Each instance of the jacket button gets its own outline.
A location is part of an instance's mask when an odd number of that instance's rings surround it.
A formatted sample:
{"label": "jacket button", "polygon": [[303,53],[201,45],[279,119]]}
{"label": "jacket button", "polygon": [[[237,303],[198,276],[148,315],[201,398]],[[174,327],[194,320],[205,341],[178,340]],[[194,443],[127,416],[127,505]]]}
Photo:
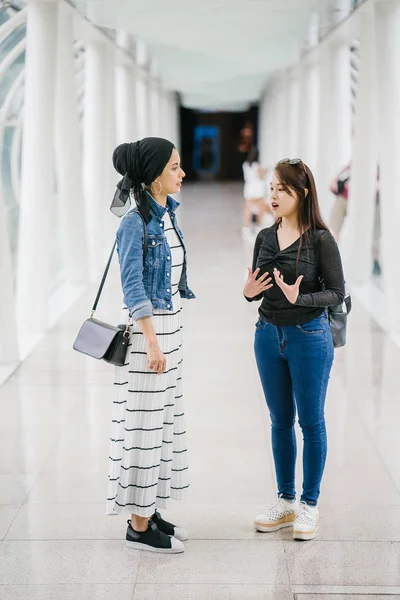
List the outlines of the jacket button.
{"label": "jacket button", "polygon": [[169,289],[167,289],[168,294],[171,290]]}
{"label": "jacket button", "polygon": [[168,303],[167,308],[170,308],[170,305]]}
{"label": "jacket button", "polygon": [[170,277],[170,273],[167,273],[167,276]]}
{"label": "jacket button", "polygon": [[167,256],[167,260],[170,260],[170,256]]}
{"label": "jacket button", "polygon": [[154,240],[152,243],[153,247],[154,246],[156,242]]}

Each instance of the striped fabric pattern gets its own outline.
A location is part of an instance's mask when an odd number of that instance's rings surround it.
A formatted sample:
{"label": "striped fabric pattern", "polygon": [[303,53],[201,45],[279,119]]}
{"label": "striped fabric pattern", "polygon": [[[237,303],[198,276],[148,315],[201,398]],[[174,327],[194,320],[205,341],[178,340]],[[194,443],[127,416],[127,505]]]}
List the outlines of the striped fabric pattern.
{"label": "striped fabric pattern", "polygon": [[143,517],[152,516],[156,508],[167,509],[169,497],[180,501],[185,490],[189,487],[185,421],[183,405],[182,378],[183,355],[182,350],[182,306],[178,288],[183,265],[183,248],[167,211],[164,218],[164,231],[171,250],[171,277],[173,308],[172,312],[154,310],[153,322],[159,344],[167,359],[166,372],[160,376],[149,371],[145,339],[136,322],[131,327],[131,337],[125,366],[116,368],[115,390],[116,394],[113,406],[108,476],[107,513],[111,514],[129,512]]}

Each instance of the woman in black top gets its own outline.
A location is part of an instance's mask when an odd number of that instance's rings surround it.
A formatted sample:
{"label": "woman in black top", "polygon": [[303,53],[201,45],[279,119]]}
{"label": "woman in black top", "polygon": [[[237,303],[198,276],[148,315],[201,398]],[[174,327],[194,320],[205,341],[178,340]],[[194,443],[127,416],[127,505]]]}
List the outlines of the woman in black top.
{"label": "woman in black top", "polygon": [[[264,514],[256,517],[255,528],[263,533],[293,525],[293,539],[313,539],[318,531],[319,512],[317,506],[327,450],[324,405],[333,358],[333,345],[326,307],[343,303],[345,290],[341,260],[337,244],[324,223],[320,214],[314,178],[309,168],[299,159],[285,159],[276,165],[270,187],[270,202],[276,218],[275,224],[259,233],[255,243],[253,262],[243,293],[249,301],[262,300],[255,335],[255,351],[258,368],[272,423],[272,444],[278,488],[278,503]],[[296,440],[294,428],[296,409],[304,440],[303,465],[303,492],[297,504],[295,487]],[[321,274],[324,279],[324,290],[320,284]]]}

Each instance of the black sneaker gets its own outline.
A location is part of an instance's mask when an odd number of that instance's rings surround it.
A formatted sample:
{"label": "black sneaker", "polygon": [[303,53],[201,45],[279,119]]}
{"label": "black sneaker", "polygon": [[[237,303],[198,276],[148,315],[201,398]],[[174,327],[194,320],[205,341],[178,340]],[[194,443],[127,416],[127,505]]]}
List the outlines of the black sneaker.
{"label": "black sneaker", "polygon": [[178,527],[173,524],[163,520],[159,512],[156,510],[152,518],[152,519],[157,526],[160,531],[170,536],[172,536],[181,541],[186,541],[188,538],[188,533],[182,528]]}
{"label": "black sneaker", "polygon": [[150,518],[148,529],[143,532],[137,532],[132,528],[130,519],[127,521],[128,525],[126,536],[126,544],[128,548],[153,552],[164,553],[180,553],[184,552],[184,546],[182,542],[160,531],[155,523]]}

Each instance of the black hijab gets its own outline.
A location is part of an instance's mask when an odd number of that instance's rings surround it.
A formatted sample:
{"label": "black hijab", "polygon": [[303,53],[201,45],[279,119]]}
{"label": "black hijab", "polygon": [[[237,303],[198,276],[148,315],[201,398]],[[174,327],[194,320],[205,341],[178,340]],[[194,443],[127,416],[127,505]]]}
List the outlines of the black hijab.
{"label": "black hijab", "polygon": [[123,175],[123,179],[117,184],[117,188],[110,209],[116,216],[121,217],[130,209],[130,195],[131,189],[139,210],[147,222],[150,220],[149,201],[145,188],[151,184],[162,172],[170,159],[174,146],[170,141],[162,138],[148,137],[133,143],[123,143],[114,150],[112,159],[114,167],[119,174]]}

